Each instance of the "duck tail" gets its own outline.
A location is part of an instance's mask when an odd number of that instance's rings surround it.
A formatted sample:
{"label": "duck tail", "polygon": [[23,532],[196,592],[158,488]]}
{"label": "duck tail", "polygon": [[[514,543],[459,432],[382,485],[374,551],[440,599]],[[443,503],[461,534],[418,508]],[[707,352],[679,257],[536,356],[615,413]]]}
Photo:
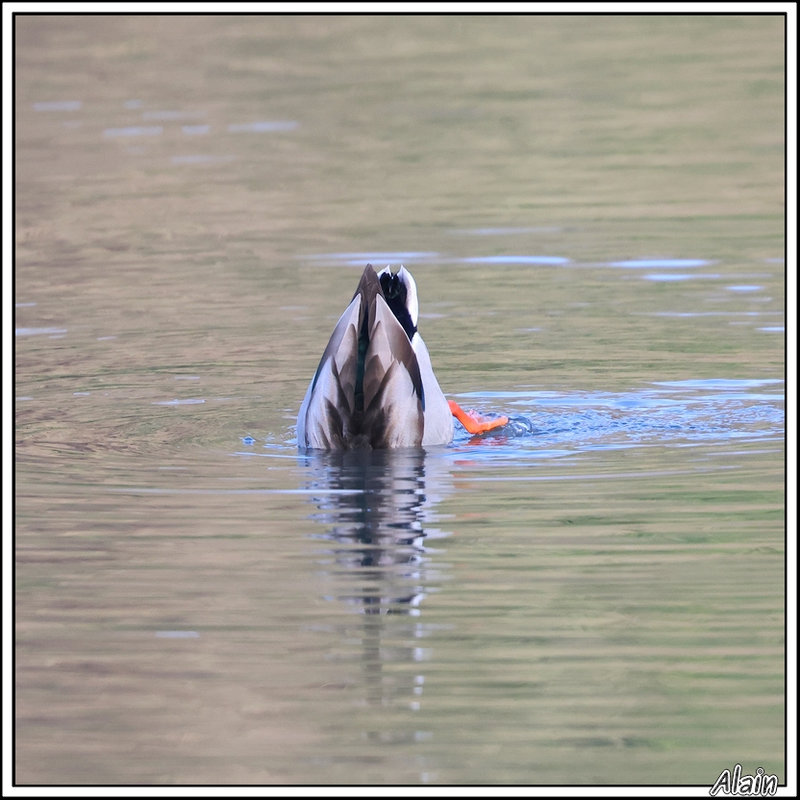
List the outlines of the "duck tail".
{"label": "duck tail", "polygon": [[329,449],[376,448],[420,446],[424,431],[424,391],[417,357],[406,333],[386,303],[377,274],[371,264],[366,266],[351,302],[340,319],[325,350],[301,411],[298,429],[307,446]]}

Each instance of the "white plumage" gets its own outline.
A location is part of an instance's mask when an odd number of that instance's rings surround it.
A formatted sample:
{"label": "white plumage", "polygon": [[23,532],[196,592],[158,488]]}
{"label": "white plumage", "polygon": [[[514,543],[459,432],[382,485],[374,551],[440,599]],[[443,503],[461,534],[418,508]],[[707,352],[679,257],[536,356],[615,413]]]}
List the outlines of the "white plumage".
{"label": "white plumage", "polygon": [[396,270],[387,267],[379,273],[367,264],[354,296],[337,323],[304,398],[297,420],[298,447],[329,450],[336,449],[416,447],[448,444],[454,437],[451,411],[433,372],[428,350],[417,329],[418,301],[415,280],[403,266]]}

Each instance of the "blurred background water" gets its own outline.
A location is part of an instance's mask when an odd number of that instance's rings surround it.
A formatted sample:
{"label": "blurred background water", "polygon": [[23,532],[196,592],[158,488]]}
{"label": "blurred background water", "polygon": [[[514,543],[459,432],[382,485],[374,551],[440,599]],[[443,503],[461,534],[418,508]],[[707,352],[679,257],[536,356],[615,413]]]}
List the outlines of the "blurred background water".
{"label": "blurred background water", "polygon": [[[784,777],[784,20],[782,16],[22,16],[15,18],[16,780],[25,784],[711,784],[735,763]],[[301,455],[294,440],[294,419],[317,361],[366,264],[405,263],[418,281],[423,331],[443,390],[463,405],[511,416],[511,426],[479,439],[458,430],[453,446],[419,453]]]}

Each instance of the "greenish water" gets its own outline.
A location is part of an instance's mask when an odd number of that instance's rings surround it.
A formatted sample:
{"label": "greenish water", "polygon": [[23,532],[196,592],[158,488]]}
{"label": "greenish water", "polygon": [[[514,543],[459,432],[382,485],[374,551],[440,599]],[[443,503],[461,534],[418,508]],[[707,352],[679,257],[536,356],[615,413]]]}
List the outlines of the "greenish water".
{"label": "greenish water", "polygon": [[[16,782],[23,784],[504,784],[709,786],[736,763],[784,778],[784,463],[783,18],[775,16],[451,17],[55,17],[16,18],[16,584]],[[419,284],[422,330],[443,390],[464,405],[511,415],[515,426],[480,440],[459,432],[452,448],[358,458],[298,455],[293,422],[324,345],[366,264],[405,263]]]}

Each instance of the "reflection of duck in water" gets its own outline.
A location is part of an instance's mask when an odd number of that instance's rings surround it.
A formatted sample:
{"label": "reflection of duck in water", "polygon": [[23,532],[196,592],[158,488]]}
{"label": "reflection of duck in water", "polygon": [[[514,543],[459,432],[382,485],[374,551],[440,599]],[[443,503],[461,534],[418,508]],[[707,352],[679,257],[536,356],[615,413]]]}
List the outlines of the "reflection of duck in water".
{"label": "reflection of duck in water", "polygon": [[[306,452],[299,461],[306,468],[308,497],[317,510],[311,517],[321,528],[315,535],[316,573],[320,581],[320,594],[340,606],[330,619],[334,636],[332,657],[339,661],[346,659],[348,685],[362,685],[367,703],[384,708],[397,705],[419,709],[424,685],[425,663],[431,656],[429,630],[425,623],[424,599],[429,593],[445,590],[449,565],[441,561],[442,541],[451,533],[438,527],[437,505],[453,491],[450,461],[422,448],[364,449]],[[366,738],[382,740],[384,717],[369,718]],[[403,735],[391,719],[385,734]],[[353,670],[351,664],[360,662],[362,670]]]}
{"label": "reflection of duck in water", "polygon": [[368,264],[353,298],[336,325],[303,401],[297,420],[297,439],[299,447],[331,450],[340,449],[413,447],[449,444],[453,437],[452,414],[472,433],[483,432],[507,423],[506,417],[487,420],[473,413],[464,412],[455,402],[446,400],[434,374],[427,348],[417,329],[419,307],[415,280],[402,265],[397,269],[387,267],[378,273]]}
{"label": "reflection of duck in water", "polygon": [[[310,470],[311,498],[320,511],[313,518],[326,526],[321,538],[336,543],[325,548],[325,569],[338,586],[335,593],[339,599],[355,602],[366,613],[398,613],[419,603],[426,591],[423,585],[423,567],[427,529],[434,518],[432,510],[441,491],[449,486],[450,474],[447,461],[428,461],[427,468],[434,471],[430,479],[426,477],[426,451],[422,448],[309,452],[306,464]],[[444,535],[434,527],[431,532],[434,537]],[[335,558],[335,569],[327,559],[330,555]]]}

